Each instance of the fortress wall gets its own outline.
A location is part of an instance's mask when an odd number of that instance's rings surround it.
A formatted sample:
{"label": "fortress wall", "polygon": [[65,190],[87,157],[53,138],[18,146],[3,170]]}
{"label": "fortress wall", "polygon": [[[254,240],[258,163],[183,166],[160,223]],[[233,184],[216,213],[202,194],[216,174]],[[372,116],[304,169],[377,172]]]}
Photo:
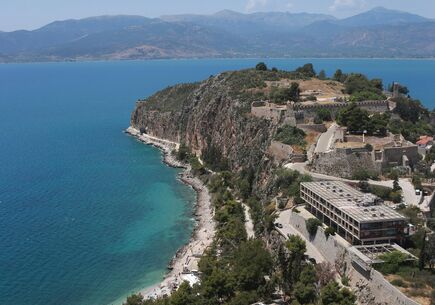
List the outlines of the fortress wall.
{"label": "fortress wall", "polygon": [[[334,118],[341,109],[349,105],[349,103],[343,102],[333,102],[335,103],[321,104],[316,103],[314,104],[296,104],[295,109],[303,112],[306,118],[314,118],[316,113],[318,109],[325,109],[329,110]],[[356,103],[359,107],[368,111],[369,112],[374,113],[385,112],[389,110],[389,101],[361,101]]]}

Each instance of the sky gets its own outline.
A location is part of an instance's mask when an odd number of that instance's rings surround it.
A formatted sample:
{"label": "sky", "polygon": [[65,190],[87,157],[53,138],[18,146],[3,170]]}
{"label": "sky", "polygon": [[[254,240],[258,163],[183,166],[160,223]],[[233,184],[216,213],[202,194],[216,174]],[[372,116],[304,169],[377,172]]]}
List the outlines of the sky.
{"label": "sky", "polygon": [[162,15],[187,13],[204,14],[210,14],[225,9],[246,13],[261,11],[281,11],[298,12],[321,13],[330,14],[340,18],[351,16],[378,6],[405,11],[421,15],[426,17],[435,18],[435,0],[216,0],[212,1],[208,0],[0,0],[0,31],[11,31],[19,29],[35,29],[56,20],[75,19],[93,16],[121,14],[138,15],[149,17],[158,17]]}

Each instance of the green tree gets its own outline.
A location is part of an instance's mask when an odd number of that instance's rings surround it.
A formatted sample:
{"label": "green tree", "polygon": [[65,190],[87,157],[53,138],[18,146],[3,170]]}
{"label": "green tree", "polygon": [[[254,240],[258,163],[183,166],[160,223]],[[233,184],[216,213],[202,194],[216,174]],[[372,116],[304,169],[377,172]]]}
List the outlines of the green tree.
{"label": "green tree", "polygon": [[268,250],[266,250],[261,240],[248,240],[240,245],[234,255],[233,268],[238,287],[241,290],[254,290],[265,283],[264,277],[271,274],[273,266],[272,259]]}
{"label": "green tree", "polygon": [[289,95],[290,100],[295,101],[295,102],[299,100],[300,94],[300,92],[299,83],[295,82],[292,82],[288,92],[288,97]]}
{"label": "green tree", "polygon": [[316,235],[318,227],[322,225],[322,222],[316,218],[311,218],[306,221],[306,228],[311,237],[313,237]]}
{"label": "green tree", "polygon": [[318,75],[318,78],[321,80],[325,80],[327,79],[325,70],[321,70]]}
{"label": "green tree", "polygon": [[143,296],[140,294],[136,294],[128,297],[127,298],[126,302],[123,303],[123,305],[142,305],[143,300],[144,300]]}
{"label": "green tree", "polygon": [[347,75],[343,73],[341,69],[337,69],[335,73],[334,72],[333,80],[343,83],[344,83],[347,77]]}
{"label": "green tree", "polygon": [[420,250],[420,254],[418,262],[419,269],[420,271],[424,269],[426,264],[427,259],[426,244],[426,240],[427,234],[425,230],[422,241],[422,246]]}
{"label": "green tree", "polygon": [[351,95],[351,100],[356,101],[370,99],[378,100],[381,99],[386,99],[382,92],[383,85],[381,81],[377,79],[373,80],[369,80],[365,75],[361,74],[350,74],[346,79],[344,83],[345,85],[345,92]]}
{"label": "green tree", "polygon": [[188,159],[190,154],[190,150],[188,146],[187,146],[183,143],[182,143],[179,148],[176,154],[178,160],[183,161],[183,162],[187,160]]}
{"label": "green tree", "polygon": [[368,133],[371,135],[386,136],[388,131],[388,126],[391,116],[389,113],[376,113],[371,115],[367,128]]}
{"label": "green tree", "polygon": [[369,115],[367,111],[360,108],[355,103],[351,103],[346,107],[340,110],[337,116],[337,122],[341,125],[347,127],[349,132],[354,133],[361,133],[365,130],[368,130],[370,126],[370,120]]}
{"label": "green tree", "polygon": [[192,289],[189,284],[188,282],[183,282],[175,292],[171,295],[170,304],[173,305],[191,305],[195,303],[195,299],[196,299],[195,295],[192,293]]}
{"label": "green tree", "polygon": [[411,123],[416,123],[422,116],[426,116],[428,115],[428,111],[423,107],[420,101],[407,98],[403,97],[395,99],[396,105],[394,112],[398,114],[403,120],[413,122]]}
{"label": "green tree", "polygon": [[373,79],[372,78],[371,83],[373,86],[374,87],[379,90],[382,91],[384,87],[383,88],[383,84],[382,79]]}
{"label": "green tree", "polygon": [[316,75],[316,73],[314,69],[313,64],[309,63],[308,63],[298,68],[297,67],[296,71],[304,76],[309,77],[315,77]]}
{"label": "green tree", "polygon": [[315,285],[311,283],[307,285],[301,282],[298,282],[294,285],[293,294],[297,301],[301,304],[308,304],[313,302],[316,298],[316,290]]}
{"label": "green tree", "polygon": [[283,143],[289,145],[298,145],[303,147],[306,145],[305,138],[306,135],[304,131],[296,127],[289,125],[282,125],[284,126],[278,128],[277,133],[275,137],[275,140]]}
{"label": "green tree", "polygon": [[346,288],[340,289],[339,285],[335,282],[331,282],[321,289],[320,295],[321,303],[323,305],[351,305],[355,304],[356,299],[355,295],[353,295],[351,291]]}
{"label": "green tree", "polygon": [[268,70],[267,65],[263,62],[259,62],[256,66],[256,70],[261,71],[266,71]]}
{"label": "green tree", "polygon": [[291,287],[299,280],[303,267],[304,260],[304,256],[306,251],[306,245],[304,241],[300,237],[296,235],[290,235],[285,245],[288,251],[288,255],[284,255],[283,262],[280,263],[284,264],[283,269],[283,276],[285,283],[286,287]]}
{"label": "green tree", "polygon": [[295,285],[293,290],[293,294],[297,300],[301,304],[307,304],[312,303],[315,301],[317,294],[315,285],[317,281],[316,271],[313,265],[309,264],[310,265],[305,265],[300,275],[299,280]]}
{"label": "green tree", "polygon": [[325,121],[332,121],[332,115],[330,109],[320,108],[316,110],[316,118],[318,118],[318,120],[322,122]]}
{"label": "green tree", "polygon": [[[211,304],[217,304],[221,303],[219,300],[225,301],[230,299],[234,294],[236,290],[234,278],[232,278],[232,274],[228,272],[222,268],[215,268],[211,274],[202,282],[201,286],[201,290],[203,293],[205,298],[211,302]],[[212,301],[215,300],[215,303]]]}
{"label": "green tree", "polygon": [[396,177],[393,182],[393,191],[396,192],[401,191],[402,189],[399,184],[399,179],[400,178]]}
{"label": "green tree", "polygon": [[386,274],[393,274],[397,272],[402,264],[404,263],[407,258],[407,255],[399,251],[392,251],[392,252],[384,254],[378,257],[384,262],[379,264],[378,269],[382,272]]}

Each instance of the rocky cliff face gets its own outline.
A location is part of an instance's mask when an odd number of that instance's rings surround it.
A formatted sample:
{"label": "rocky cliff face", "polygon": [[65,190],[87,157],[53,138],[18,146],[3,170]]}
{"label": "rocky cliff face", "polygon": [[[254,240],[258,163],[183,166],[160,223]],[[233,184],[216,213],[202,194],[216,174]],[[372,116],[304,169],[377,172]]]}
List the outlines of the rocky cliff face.
{"label": "rocky cliff face", "polygon": [[200,83],[178,85],[159,92],[145,101],[138,102],[131,118],[131,125],[140,130],[154,136],[186,144],[195,153],[204,159],[204,153],[211,150],[215,151],[214,156],[221,156],[226,159],[230,170],[238,171],[252,166],[258,173],[270,166],[265,153],[277,128],[269,121],[250,116],[250,102],[261,97],[251,89],[261,87],[266,79],[270,79],[276,77],[270,72],[247,70],[246,71],[226,72],[210,78]]}

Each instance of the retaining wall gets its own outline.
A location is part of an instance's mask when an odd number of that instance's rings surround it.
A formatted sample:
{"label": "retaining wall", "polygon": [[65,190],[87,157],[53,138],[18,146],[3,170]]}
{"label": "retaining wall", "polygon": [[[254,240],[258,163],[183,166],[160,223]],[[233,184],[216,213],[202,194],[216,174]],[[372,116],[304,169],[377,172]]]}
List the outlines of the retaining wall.
{"label": "retaining wall", "polygon": [[337,260],[343,263],[346,267],[346,275],[350,280],[351,287],[356,294],[358,298],[359,303],[363,305],[420,305],[406,296],[399,290],[385,279],[381,273],[373,269],[366,271],[361,268],[356,264],[352,262],[352,255],[347,251],[348,243],[338,236],[330,236],[326,238],[323,228],[319,227],[315,237],[311,239],[306,227],[305,222],[305,218],[294,212],[290,216],[290,223],[304,236],[309,240],[329,263],[335,266]]}
{"label": "retaining wall", "polygon": [[316,132],[323,133],[327,131],[325,124],[297,124],[297,126],[296,127],[303,130],[307,132],[313,131]]}

